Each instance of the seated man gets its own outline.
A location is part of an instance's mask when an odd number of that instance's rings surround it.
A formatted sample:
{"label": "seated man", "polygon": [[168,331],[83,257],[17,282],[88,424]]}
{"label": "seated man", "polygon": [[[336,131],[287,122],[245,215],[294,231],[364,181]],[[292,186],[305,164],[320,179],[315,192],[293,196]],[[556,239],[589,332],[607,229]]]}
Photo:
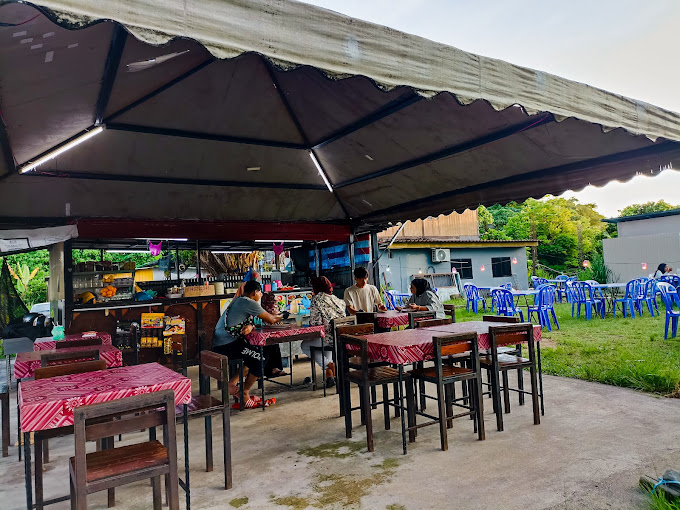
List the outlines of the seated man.
{"label": "seated man", "polygon": [[382,303],[379,292],[376,287],[368,283],[368,271],[363,267],[357,267],[354,272],[355,285],[347,288],[344,293],[344,300],[351,315],[356,315],[357,311],[374,312],[376,308],[380,311],[386,311],[386,307]]}
{"label": "seated man", "polygon": [[[242,359],[244,363],[244,392],[245,408],[259,407],[261,399],[250,397],[249,390],[262,375],[260,355],[259,349],[249,343],[245,336],[254,329],[253,320],[255,316],[272,325],[282,319],[282,315],[274,315],[269,313],[262,308],[259,302],[262,296],[262,291],[260,283],[254,279],[245,283],[243,295],[233,300],[219,319],[214,332],[212,350],[226,356],[231,359]],[[239,378],[237,374],[229,380],[228,386],[230,394],[238,396],[239,391],[237,383]],[[265,359],[268,352],[265,348]]]}

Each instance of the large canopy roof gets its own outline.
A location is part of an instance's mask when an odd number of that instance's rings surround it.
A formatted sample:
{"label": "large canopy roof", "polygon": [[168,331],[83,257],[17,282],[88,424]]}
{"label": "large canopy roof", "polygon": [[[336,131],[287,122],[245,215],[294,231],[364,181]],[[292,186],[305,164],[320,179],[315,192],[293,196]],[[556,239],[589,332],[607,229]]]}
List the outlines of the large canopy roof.
{"label": "large canopy roof", "polygon": [[[122,218],[232,221],[325,222],[366,227],[469,208],[596,185],[680,163],[680,115],[569,80],[491,59],[290,0],[106,0],[42,0],[32,4],[0,1],[0,218],[35,220],[77,218]],[[102,125],[105,130],[24,174],[31,163]]]}

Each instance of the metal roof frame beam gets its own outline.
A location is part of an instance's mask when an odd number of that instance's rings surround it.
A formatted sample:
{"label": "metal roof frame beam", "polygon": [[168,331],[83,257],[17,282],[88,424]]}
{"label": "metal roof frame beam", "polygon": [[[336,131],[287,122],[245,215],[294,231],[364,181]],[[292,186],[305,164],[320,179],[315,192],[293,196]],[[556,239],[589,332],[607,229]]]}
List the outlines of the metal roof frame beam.
{"label": "metal roof frame beam", "polygon": [[381,209],[360,217],[356,220],[361,221],[389,213],[398,213],[409,208],[428,202],[450,198],[468,193],[480,191],[490,188],[523,182],[537,178],[542,178],[563,173],[597,168],[597,167],[633,159],[660,155],[666,152],[680,151],[680,142],[666,141],[653,145],[633,150],[590,159],[526,173],[463,188],[425,197],[391,207]]}
{"label": "metal roof frame beam", "polygon": [[423,99],[423,97],[413,92],[401,97],[387,104],[355,122],[338,130],[333,134],[315,144],[311,149],[315,150],[319,149],[363,128],[406,108],[411,105]]}
{"label": "metal roof frame beam", "polygon": [[239,137],[198,132],[156,127],[134,125],[113,123],[106,123],[107,130],[122,131],[127,132],[186,138],[208,141],[212,141],[261,146],[286,149],[305,150],[307,146],[288,142],[274,141]]}
{"label": "metal roof frame beam", "polygon": [[127,39],[127,32],[120,24],[114,24],[112,37],[104,68],[101,87],[95,109],[95,125],[101,124],[109,101]]}
{"label": "metal roof frame beam", "polygon": [[553,114],[546,114],[541,119],[531,118],[526,121],[456,145],[448,147],[439,151],[402,163],[362,176],[357,177],[337,184],[336,187],[341,188],[356,184],[426,164],[432,163],[466,151],[484,146],[514,135],[555,121]]}
{"label": "metal roof frame beam", "polygon": [[311,190],[325,191],[328,189],[323,185],[310,184],[302,183],[298,184],[290,183],[279,183],[265,182],[261,183],[249,181],[228,181],[205,179],[195,179],[154,176],[142,176],[87,172],[79,172],[57,171],[50,170],[44,173],[37,171],[30,172],[22,175],[56,178],[66,178],[92,180],[128,182],[159,184],[206,186],[250,188],[275,189],[288,189]]}

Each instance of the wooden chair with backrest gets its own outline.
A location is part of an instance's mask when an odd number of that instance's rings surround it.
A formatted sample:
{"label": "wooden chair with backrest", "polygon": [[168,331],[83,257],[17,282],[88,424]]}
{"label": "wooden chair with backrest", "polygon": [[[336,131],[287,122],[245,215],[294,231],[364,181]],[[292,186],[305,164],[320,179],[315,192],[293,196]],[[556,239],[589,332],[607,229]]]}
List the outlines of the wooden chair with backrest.
{"label": "wooden chair with backrest", "polygon": [[456,321],[455,309],[455,305],[451,304],[445,304],[443,305],[445,313],[445,314],[451,317],[453,323],[457,322]]}
{"label": "wooden chair with backrest", "polygon": [[[165,477],[169,510],[179,510],[174,390],[164,390],[92,405],[78,407],[74,409],[75,456],[70,459],[70,476],[72,509],[87,510],[87,495],[145,479],[152,479],[153,505],[154,510],[162,510],[161,476]],[[119,434],[150,428],[163,426],[163,443],[155,440],[86,454],[86,443]]]}
{"label": "wooden chair with backrest", "polygon": [[413,329],[417,327],[416,325],[419,321],[426,320],[431,320],[436,318],[436,312],[432,311],[420,311],[416,312],[409,312],[409,328]]}
{"label": "wooden chair with backrest", "polygon": [[[521,323],[520,318],[515,316],[509,317],[498,315],[483,315],[483,322],[487,322],[508,323],[517,324]],[[522,344],[518,344],[513,347],[511,346],[502,347],[498,348],[499,354],[506,354],[522,356]],[[523,390],[524,388],[523,369],[517,369],[518,385],[518,389]],[[521,391],[518,395],[519,405],[525,405],[525,394]],[[491,384],[491,380],[489,378],[486,384],[490,388]],[[488,392],[482,394],[492,396],[490,389]],[[488,354],[489,351],[483,350],[482,354]],[[504,372],[503,377],[507,378],[507,372]]]}
{"label": "wooden chair with backrest", "polygon": [[[343,365],[343,358],[340,354],[339,345],[339,339],[341,335],[365,335],[374,333],[374,323],[368,323],[358,324],[356,316],[351,316],[343,319],[334,319],[334,334],[337,352],[336,357],[337,362],[336,371],[338,378],[337,385],[337,389],[339,397],[340,416],[344,416],[345,409],[343,401],[344,397],[343,388],[343,378],[346,371]],[[360,360],[350,358],[349,362],[351,365],[348,369],[353,367],[356,368]]]}
{"label": "wooden chair with backrest", "polygon": [[[436,312],[430,311],[420,311],[418,312],[409,312],[409,328],[414,329],[420,327],[428,327],[426,326],[419,326],[420,322],[427,321],[429,326],[433,326],[445,324],[449,324],[448,319],[436,319]],[[427,396],[425,393],[425,386],[423,381],[419,381],[418,391],[420,392],[419,403],[420,401],[421,410],[426,410],[426,402]],[[423,368],[425,364],[421,361],[413,364],[413,369]],[[429,322],[432,321],[440,321],[439,320],[448,321],[446,322],[439,323]]]}
{"label": "wooden chair with backrest", "polygon": [[98,338],[89,338],[73,340],[62,340],[56,342],[56,348],[57,350],[65,348],[75,347],[94,346],[98,346],[102,345],[102,339],[97,337]]}
{"label": "wooden chair with backrest", "polygon": [[41,367],[47,367],[53,365],[59,365],[90,360],[100,360],[100,351],[97,349],[85,349],[75,352],[47,352],[41,355]]}
{"label": "wooden chair with backrest", "polygon": [[10,428],[9,394],[9,388],[8,383],[0,382],[0,417],[2,429],[2,456],[5,457],[9,456]]}
{"label": "wooden chair with backrest", "polygon": [[[102,370],[106,370],[106,362],[103,360],[94,360],[90,361],[82,361],[36,368],[34,372],[34,379],[39,380],[57,377],[92,372]],[[34,432],[34,443],[36,455],[36,469],[42,469],[42,463],[49,463],[49,438],[70,434],[70,430],[49,429],[45,431],[38,431]],[[42,501],[43,497],[42,492],[42,486],[36,485],[36,499]],[[112,507],[115,496],[112,488],[109,492],[109,506]],[[99,449],[102,445],[98,444]]]}
{"label": "wooden chair with backrest", "polygon": [[420,320],[415,322],[416,329],[423,328],[438,326],[448,325],[453,323],[452,319],[450,318],[438,319],[426,319]]}
{"label": "wooden chair with backrest", "polygon": [[[231,440],[230,427],[230,400],[228,391],[229,371],[229,361],[226,356],[204,349],[200,354],[200,372],[203,380],[200,386],[204,391],[198,395],[192,395],[191,402],[186,405],[177,405],[176,410],[177,421],[182,422],[186,419],[204,418],[206,454],[206,472],[213,472],[212,422],[212,416],[220,415],[222,419],[224,471],[224,484],[225,490],[232,488]],[[181,370],[183,375],[187,377],[187,335],[173,335],[171,341],[173,357],[181,357]],[[221,392],[221,399],[214,398],[211,393],[211,379],[218,381]],[[189,459],[185,454],[185,480],[187,495],[190,491],[189,481]]]}
{"label": "wooden chair with backrest", "polygon": [[[310,348],[311,360],[312,384],[313,390],[316,390],[317,382],[316,371],[315,354],[318,350],[323,356],[323,351],[326,350],[332,349],[336,372],[336,377],[337,381],[336,388],[336,392],[340,395],[341,380],[342,372],[339,366],[337,351],[337,329],[339,326],[356,325],[357,321],[356,315],[332,319],[330,322],[332,333],[332,346],[317,347],[313,346]],[[324,398],[326,395],[326,386],[324,383],[323,387],[324,393]],[[342,404],[341,406],[341,414],[342,412]]]}
{"label": "wooden chair with backrest", "polygon": [[[450,335],[433,336],[434,367],[416,369],[409,372],[413,382],[422,381],[437,385],[438,416],[433,416],[417,410],[413,384],[407,384],[406,389],[407,397],[409,442],[415,441],[417,429],[439,423],[441,446],[442,450],[448,450],[447,428],[451,428],[453,419],[461,417],[471,417],[474,421],[474,431],[478,433],[479,440],[485,440],[480,366],[476,332]],[[444,357],[453,356],[466,355],[469,362],[461,366],[444,365]],[[468,387],[469,398],[456,399],[453,387],[457,381]],[[418,415],[430,418],[427,422],[418,424],[416,420]],[[463,408],[464,412],[454,414],[454,407]]]}
{"label": "wooden chair with backrest", "polygon": [[[388,384],[400,385],[399,370],[389,366],[371,366],[369,362],[367,340],[361,336],[344,334],[339,331],[339,352],[345,372],[343,376],[343,403],[345,407],[345,425],[347,438],[352,438],[352,424],[351,411],[360,409],[365,424],[367,437],[367,447],[369,452],[374,452],[373,430],[371,412],[372,408],[370,390],[378,385],[382,386],[383,400],[375,403],[384,405],[385,430],[390,430],[390,418],[389,407],[392,403],[388,397]],[[360,393],[360,406],[352,408],[351,403],[350,382],[358,385]],[[410,383],[408,374],[403,374],[402,379]],[[354,360],[350,363],[350,358]],[[403,440],[405,445],[405,436]]]}
{"label": "wooden chair with backrest", "polygon": [[[489,327],[489,354],[480,355],[480,366],[489,372],[489,379],[491,383],[491,393],[494,404],[498,430],[503,431],[503,409],[501,409],[501,392],[503,392],[506,413],[510,413],[509,391],[513,391],[531,395],[534,419],[534,424],[540,424],[539,394],[537,376],[537,363],[536,348],[533,335],[533,325],[524,323],[506,326]],[[509,388],[507,374],[508,370],[521,370],[528,367],[530,371],[531,391],[527,392],[522,389]],[[511,346],[527,343],[529,358],[498,352],[499,347]],[[503,384],[501,387],[500,378],[503,374]]]}
{"label": "wooden chair with backrest", "polygon": [[376,312],[358,312],[355,316],[357,320],[357,324],[375,324],[376,320]]}

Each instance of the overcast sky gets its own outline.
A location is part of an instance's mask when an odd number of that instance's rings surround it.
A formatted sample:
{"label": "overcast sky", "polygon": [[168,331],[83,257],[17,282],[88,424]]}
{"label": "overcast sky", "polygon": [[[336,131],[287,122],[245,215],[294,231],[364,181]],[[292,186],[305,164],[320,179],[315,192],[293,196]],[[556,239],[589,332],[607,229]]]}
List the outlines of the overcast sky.
{"label": "overcast sky", "polygon": [[[307,2],[351,16],[421,36],[468,51],[551,73],[680,112],[680,66],[678,62],[680,47],[677,31],[680,20],[680,0],[572,0],[565,2],[537,0],[365,0],[308,0]],[[585,202],[594,202],[604,216],[616,216],[618,210],[633,203],[662,199],[675,204],[680,203],[680,171],[670,171],[653,178],[637,177],[627,183],[612,183],[602,188],[587,187],[583,192],[566,194]]]}

